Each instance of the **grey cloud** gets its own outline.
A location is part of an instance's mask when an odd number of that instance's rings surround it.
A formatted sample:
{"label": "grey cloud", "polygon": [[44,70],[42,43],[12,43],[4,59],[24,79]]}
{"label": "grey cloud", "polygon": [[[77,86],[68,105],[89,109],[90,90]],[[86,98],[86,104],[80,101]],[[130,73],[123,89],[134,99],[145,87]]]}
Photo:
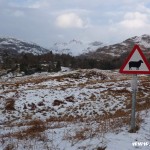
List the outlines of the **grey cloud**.
{"label": "grey cloud", "polygon": [[[118,24],[123,20],[124,15],[134,9],[138,9],[136,11],[140,12],[140,7],[143,8],[142,11],[148,15],[149,13],[149,9],[147,5],[149,0],[133,0],[132,2],[129,0],[117,1],[119,0],[95,0],[91,1],[83,0],[25,0],[20,1],[16,0],[12,1],[13,0],[0,0],[0,18],[1,22],[0,35],[5,36],[12,36],[23,39],[27,41],[31,41],[36,42],[44,46],[49,47],[54,43],[58,41],[65,41],[76,38],[81,40],[90,41],[98,40],[106,42],[114,42],[118,40],[134,34],[137,35],[146,32],[145,29],[141,29],[135,32],[125,29]],[[56,26],[56,21],[57,17],[65,13],[74,13],[86,23],[86,28],[66,28],[64,29]],[[143,10],[147,7],[146,11]]]}

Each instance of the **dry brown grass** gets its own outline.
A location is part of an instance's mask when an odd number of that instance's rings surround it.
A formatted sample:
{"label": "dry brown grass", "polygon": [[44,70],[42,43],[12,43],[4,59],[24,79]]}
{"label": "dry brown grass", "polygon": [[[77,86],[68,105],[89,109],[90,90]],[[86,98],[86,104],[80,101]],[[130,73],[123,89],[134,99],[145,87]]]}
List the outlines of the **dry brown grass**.
{"label": "dry brown grass", "polygon": [[[85,123],[85,126],[82,126],[82,128],[79,128],[74,131],[74,134],[70,134],[70,132],[66,133],[65,132],[64,139],[71,141],[72,144],[74,144],[82,140],[84,140],[90,138],[97,137],[101,136],[100,137],[104,136],[105,133],[110,132],[116,132],[120,131],[122,127],[127,126],[129,126],[130,122],[130,117],[131,117],[129,112],[127,113],[123,112],[122,110],[118,110],[114,115],[110,114],[105,115],[101,116],[99,116],[91,118],[83,118],[79,120],[82,121]],[[136,121],[138,125],[139,126],[140,126],[141,120],[140,115],[136,117]],[[90,122],[95,122],[97,124],[96,127],[93,128],[90,124],[92,123]],[[73,120],[74,122],[75,122],[75,120]],[[77,121],[76,119],[76,123]]]}
{"label": "dry brown grass", "polygon": [[[22,127],[26,126],[28,128],[12,133],[7,134],[2,138],[8,138],[12,139],[14,138],[20,140],[25,140],[26,138],[30,139],[34,139],[42,141],[46,141],[48,137],[44,134],[47,129],[52,129],[67,127],[68,124],[74,124],[76,129],[72,128],[71,131],[74,134],[66,133],[65,132],[64,139],[71,141],[72,145],[80,141],[96,137],[104,138],[106,132],[110,132],[117,133],[121,131],[123,127],[127,127],[126,128],[130,126],[131,115],[131,92],[124,88],[120,90],[113,90],[113,84],[115,87],[115,83],[121,81],[125,81],[131,77],[118,80],[112,79],[114,80],[96,80],[91,78],[98,75],[94,73],[87,73],[84,75],[90,79],[84,83],[79,83],[79,88],[87,87],[95,89],[98,88],[105,88],[99,85],[93,85],[97,83],[101,83],[112,82],[108,86],[108,90],[104,91],[100,93],[101,98],[108,100],[109,96],[113,98],[117,98],[117,96],[122,96],[123,94],[126,98],[125,102],[126,108],[118,110],[113,114],[107,112],[103,115],[99,115],[95,114],[91,116],[77,116],[65,115],[58,117],[53,117],[49,118],[44,122],[40,120],[35,120],[27,122],[32,119],[33,114],[27,113],[25,117],[25,123],[15,124],[14,127]],[[54,89],[58,88],[62,90],[73,87],[78,86],[73,83],[75,82],[69,82],[70,78],[74,79],[75,81],[83,77],[78,73],[74,75],[70,74],[57,77],[45,77],[33,78],[18,82],[14,85],[10,85],[10,89],[4,92],[8,93],[11,91],[17,94],[18,90],[13,90],[13,86],[16,88],[25,84],[30,83],[37,84],[44,81],[53,80],[60,82],[64,81],[68,81],[68,84],[51,87]],[[137,100],[136,109],[137,113],[136,118],[136,125],[139,130],[142,120],[139,112],[142,110],[148,110],[150,107],[150,97],[149,93],[150,89],[150,85],[149,80],[147,80],[142,76],[140,86],[137,93]],[[14,103],[13,99],[6,102],[6,110],[14,110]],[[78,109],[82,109],[86,107],[85,103],[80,103],[78,107],[70,108],[70,110],[74,112],[78,111]],[[48,87],[45,85],[39,85],[35,87],[28,87],[28,89],[45,89]],[[72,102],[76,101],[75,97],[71,96],[65,98],[65,101]],[[95,102],[97,93],[93,93],[89,98],[91,100]],[[6,146],[6,150],[13,149],[13,143]],[[97,150],[103,150],[107,147],[98,147]],[[116,85],[119,87],[123,87],[122,83]],[[81,123],[84,125],[78,127],[78,129],[76,125],[80,124]],[[86,95],[86,93],[79,93],[83,95]],[[43,105],[43,103],[38,103],[38,105]],[[144,92],[146,91],[147,95],[146,97]],[[94,128],[91,123],[95,124]],[[127,101],[130,101],[128,104]],[[68,109],[69,111],[69,106]]]}
{"label": "dry brown grass", "polygon": [[3,91],[4,95],[5,94],[12,92],[16,93],[19,92],[15,89],[16,90],[12,89],[13,90],[10,89],[6,91]]}
{"label": "dry brown grass", "polygon": [[[117,133],[121,131],[122,129],[122,127],[129,127],[130,125],[131,116],[130,113],[132,112],[125,112],[121,109],[115,112],[117,113],[114,114],[109,114],[101,116],[98,115],[94,117],[94,116],[90,118],[81,118],[83,119],[79,121],[83,121],[85,123],[84,126],[80,127],[75,130],[73,134],[68,133],[68,132],[64,135],[64,139],[65,139],[71,142],[72,144],[73,145],[80,141],[85,140],[89,138],[100,137],[100,138],[104,138],[104,135],[109,132]],[[136,124],[139,128],[142,121],[140,114],[137,114],[136,117]],[[91,126],[91,122],[96,123],[96,126],[94,127]],[[76,121],[74,120],[73,120],[74,122]]]}
{"label": "dry brown grass", "polygon": [[28,138],[34,139],[32,138],[41,138],[41,133],[45,131],[47,129],[44,122],[40,120],[36,120],[32,121],[25,125],[28,125],[28,128],[22,131],[20,131],[13,133],[9,133],[4,136],[4,137],[15,138],[20,140]]}
{"label": "dry brown grass", "polygon": [[[28,128],[19,132],[7,134],[6,133],[5,138],[14,138],[20,140],[31,139],[35,139],[39,141],[45,142],[49,138],[43,133],[48,129],[52,129],[61,128],[66,126],[66,128],[69,123],[72,124],[77,124],[83,122],[82,126],[77,127],[76,125],[75,128],[69,129],[71,131],[64,133],[64,135],[63,139],[68,141],[73,145],[81,141],[92,138],[98,138],[103,139],[106,133],[109,132],[117,133],[121,131],[124,126],[126,127],[130,125],[130,119],[131,115],[129,114],[132,112],[124,112],[124,111],[120,109],[114,114],[109,114],[101,116],[99,116],[99,115],[86,118],[78,116],[78,117],[69,116],[61,117],[52,117],[48,119],[44,122],[40,120],[34,120],[29,122],[25,124],[19,125],[22,126],[28,126]],[[136,116],[136,124],[139,128],[142,121],[140,114],[139,112]],[[92,126],[91,123],[95,123],[95,126]],[[105,148],[103,149],[107,148],[105,146],[103,147],[98,147],[100,148]]]}

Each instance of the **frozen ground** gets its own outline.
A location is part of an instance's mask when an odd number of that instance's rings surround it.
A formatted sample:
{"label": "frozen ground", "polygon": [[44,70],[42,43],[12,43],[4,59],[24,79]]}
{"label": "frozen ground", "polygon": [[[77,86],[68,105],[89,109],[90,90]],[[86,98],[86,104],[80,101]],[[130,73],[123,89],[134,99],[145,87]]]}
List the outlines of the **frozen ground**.
{"label": "frozen ground", "polygon": [[141,149],[146,150],[150,148],[147,146],[132,146],[132,142],[150,142],[150,87],[149,76],[139,76],[139,85],[137,97],[137,114],[136,118],[139,129],[134,133],[128,133],[129,129],[131,109],[131,91],[130,84],[131,76],[120,75],[117,71],[105,71],[94,69],[90,70],[78,70],[74,71],[64,70],[63,72],[55,73],[49,73],[35,74],[30,76],[18,77],[14,78],[4,77],[0,79],[0,83],[2,87],[0,90],[0,131],[1,149],[11,149],[24,150],[28,149],[41,150],[47,149],[74,150],[78,149],[82,150],[84,149],[89,150],[93,149],[97,150],[101,148],[108,150],[118,150],[122,149],[127,150]]}

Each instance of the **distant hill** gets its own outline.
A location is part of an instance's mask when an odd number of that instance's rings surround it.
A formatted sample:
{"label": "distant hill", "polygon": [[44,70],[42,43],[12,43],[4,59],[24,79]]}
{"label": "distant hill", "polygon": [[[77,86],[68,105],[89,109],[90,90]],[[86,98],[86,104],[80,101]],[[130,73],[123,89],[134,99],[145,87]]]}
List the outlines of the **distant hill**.
{"label": "distant hill", "polygon": [[143,52],[147,54],[147,56],[150,56],[150,35],[147,35],[145,34],[141,36],[137,36],[129,38],[120,43],[118,43],[111,45],[106,45],[101,42],[97,41],[92,42],[88,43],[83,42],[79,40],[76,40],[74,39],[68,42],[64,43],[55,43],[49,50],[38,45],[38,44],[26,42],[13,38],[3,38],[5,37],[0,38],[0,59],[3,54],[7,52],[9,54],[14,55],[12,54],[27,53],[31,53],[35,55],[39,55],[44,54],[50,52],[50,49],[53,53],[62,54],[68,54],[74,56],[86,57],[87,58],[100,59],[107,58],[111,56],[116,56],[120,57],[123,54],[132,50],[133,46],[136,44],[140,45],[140,46],[143,51]]}
{"label": "distant hill", "polygon": [[130,38],[129,38],[120,43],[117,43],[112,45],[104,46],[99,48],[94,52],[90,52],[85,54],[84,56],[85,56],[89,58],[93,58],[100,59],[104,57],[105,56],[120,56],[124,53],[128,52],[132,50],[134,45],[137,44],[140,46],[143,52],[150,56],[150,35],[147,35],[145,34],[141,36],[137,36]]}
{"label": "distant hill", "polygon": [[59,43],[55,43],[49,50],[38,45],[39,44],[31,43],[27,42],[13,38],[7,38],[1,37],[0,40],[0,55],[6,52],[10,54],[25,53],[31,53],[35,55],[39,55],[47,53],[51,50],[53,53],[60,54],[67,54],[75,56],[77,56],[81,54],[84,54],[95,51],[96,49],[104,46],[105,45],[101,42],[96,41],[89,43],[82,42],[78,40],[73,39],[66,43],[64,42]]}
{"label": "distant hill", "polygon": [[34,43],[30,43],[26,42],[13,38],[0,38],[0,52],[1,56],[2,54],[7,52],[8,53],[12,54],[23,53],[31,53],[35,55],[40,55],[48,52],[50,51]]}

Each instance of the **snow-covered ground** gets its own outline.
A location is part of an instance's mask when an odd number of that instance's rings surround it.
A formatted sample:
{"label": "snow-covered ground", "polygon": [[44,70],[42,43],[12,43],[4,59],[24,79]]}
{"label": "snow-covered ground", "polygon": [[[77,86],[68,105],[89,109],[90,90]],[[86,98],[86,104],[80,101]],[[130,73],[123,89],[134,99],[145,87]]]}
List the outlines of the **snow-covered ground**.
{"label": "snow-covered ground", "polygon": [[29,149],[40,150],[49,149],[72,150],[83,149],[89,150],[93,149],[97,150],[101,148],[108,150],[130,150],[139,149],[146,150],[150,148],[147,146],[132,146],[136,143],[131,142],[150,142],[150,87],[149,76],[139,76],[139,87],[137,97],[137,114],[136,118],[139,129],[136,133],[129,133],[130,126],[131,102],[131,91],[130,84],[131,76],[122,75],[117,72],[119,71],[105,71],[96,69],[88,70],[78,70],[72,71],[62,67],[62,71],[57,73],[46,73],[36,74],[28,76],[11,78],[7,77],[0,78],[0,83],[2,86],[0,90],[0,149],[11,149],[24,150]]}

